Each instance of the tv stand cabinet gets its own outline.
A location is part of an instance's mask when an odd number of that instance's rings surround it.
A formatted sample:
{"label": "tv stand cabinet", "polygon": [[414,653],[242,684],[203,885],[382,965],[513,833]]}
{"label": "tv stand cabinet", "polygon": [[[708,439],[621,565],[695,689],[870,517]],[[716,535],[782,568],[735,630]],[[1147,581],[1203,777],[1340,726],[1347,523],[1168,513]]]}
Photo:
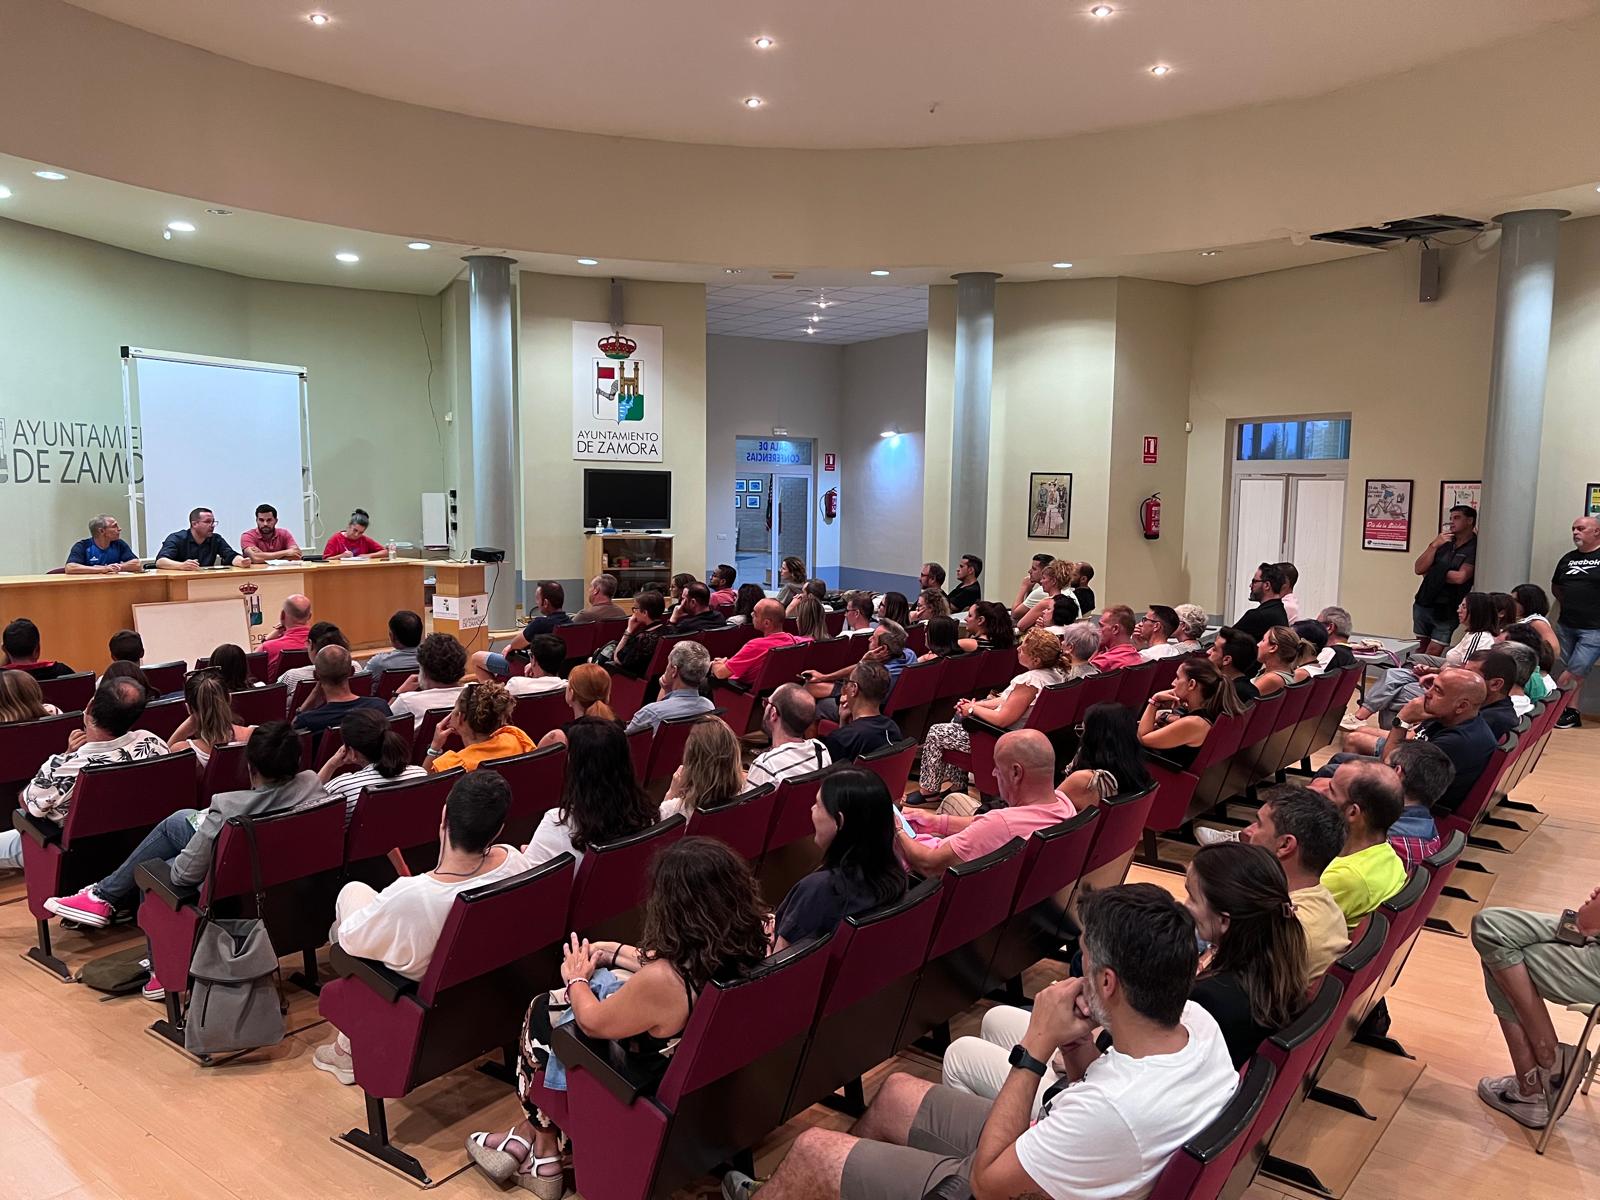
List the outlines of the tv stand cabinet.
{"label": "tv stand cabinet", "polygon": [[585,533],[585,581],[603,573],[611,574],[619,581],[615,603],[630,612],[634,606],[634,598],[639,592],[654,589],[666,593],[676,569],[673,562],[673,536],[669,534],[652,534],[631,531],[601,534]]}

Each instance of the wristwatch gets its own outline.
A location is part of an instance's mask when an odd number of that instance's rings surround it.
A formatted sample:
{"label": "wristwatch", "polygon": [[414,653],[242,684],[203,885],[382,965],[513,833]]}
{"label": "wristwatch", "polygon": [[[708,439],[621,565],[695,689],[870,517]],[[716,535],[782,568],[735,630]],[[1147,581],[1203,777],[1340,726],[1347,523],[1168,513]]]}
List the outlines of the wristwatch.
{"label": "wristwatch", "polygon": [[1030,1071],[1042,1078],[1046,1075],[1047,1065],[1027,1052],[1019,1042],[1012,1047],[1009,1057],[1009,1063],[1012,1068],[1021,1068]]}

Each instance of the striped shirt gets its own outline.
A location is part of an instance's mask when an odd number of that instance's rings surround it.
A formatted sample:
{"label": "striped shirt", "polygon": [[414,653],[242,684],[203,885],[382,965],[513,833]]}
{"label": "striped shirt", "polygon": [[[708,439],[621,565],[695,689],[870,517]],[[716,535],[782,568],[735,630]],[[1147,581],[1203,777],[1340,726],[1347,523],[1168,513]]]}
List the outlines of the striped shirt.
{"label": "striped shirt", "polygon": [[789,742],[768,749],[753,761],[747,775],[747,787],[754,788],[770,783],[775,784],[786,778],[803,775],[830,765],[832,760],[828,750],[818,739]]}
{"label": "striped shirt", "polygon": [[[379,773],[376,766],[370,765],[355,771],[336,776],[324,785],[327,794],[341,799],[345,802],[347,826],[352,817],[360,794],[366,788],[428,777],[423,766],[408,764],[397,776],[387,779]],[[316,801],[321,802],[323,798],[319,796]]]}

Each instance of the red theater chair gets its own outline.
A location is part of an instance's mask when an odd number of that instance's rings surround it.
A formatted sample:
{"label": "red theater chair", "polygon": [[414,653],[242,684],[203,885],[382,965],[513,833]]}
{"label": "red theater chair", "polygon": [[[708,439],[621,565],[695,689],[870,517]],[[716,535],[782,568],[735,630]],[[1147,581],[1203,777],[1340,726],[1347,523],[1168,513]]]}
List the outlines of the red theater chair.
{"label": "red theater chair", "polygon": [[721,840],[750,863],[753,870],[758,867],[776,811],[777,789],[771,784],[765,784],[743,793],[720,805],[696,810],[689,816],[685,836],[709,836]]}
{"label": "red theater chair", "polygon": [[421,778],[366,788],[359,795],[345,835],[344,861],[349,878],[359,879],[381,890],[399,876],[387,855],[398,849],[413,872],[430,870],[437,862],[438,830],[449,791],[464,772],[458,768]]}
{"label": "red theater chair", "polygon": [[95,687],[95,676],[89,672],[80,672],[51,679],[37,679],[44,702],[53,705],[63,713],[84,710],[92,698]]}
{"label": "red theater chair", "polygon": [[636,940],[649,885],[649,866],[656,854],[683,836],[687,821],[680,815],[675,815],[639,833],[598,846],[590,846],[576,870],[566,928],[590,940],[617,940],[626,942]]}
{"label": "red theater chair", "polygon": [[70,734],[83,728],[82,712],[65,712],[59,715],[26,722],[0,723],[0,804],[7,808],[14,806],[23,789],[50,756],[67,751]]}
{"label": "red theater chair", "polygon": [[563,791],[567,760],[566,744],[557,743],[531,752],[483,762],[479,768],[501,775],[511,787],[512,798],[501,839],[520,848],[528,843],[546,811],[559,807]]}

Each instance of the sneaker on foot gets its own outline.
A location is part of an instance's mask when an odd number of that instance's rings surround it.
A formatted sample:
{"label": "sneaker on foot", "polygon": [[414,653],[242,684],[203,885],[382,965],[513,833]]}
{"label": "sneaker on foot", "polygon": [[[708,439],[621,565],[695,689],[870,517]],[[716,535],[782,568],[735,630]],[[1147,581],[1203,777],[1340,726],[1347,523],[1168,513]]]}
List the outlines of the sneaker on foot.
{"label": "sneaker on foot", "polygon": [[340,1050],[337,1039],[316,1048],[313,1054],[313,1064],[316,1068],[332,1075],[342,1084],[349,1086],[354,1085],[355,1081],[353,1059],[351,1055]]}
{"label": "sneaker on foot", "polygon": [[1196,825],[1194,829],[1195,836],[1200,845],[1207,846],[1229,842],[1236,842],[1240,840],[1240,832],[1235,830]]}
{"label": "sneaker on foot", "polygon": [[154,1002],[164,1002],[166,995],[166,991],[153,974],[140,989],[142,998]]}
{"label": "sneaker on foot", "polygon": [[91,885],[69,897],[53,897],[45,900],[44,907],[54,915],[71,920],[79,925],[98,929],[108,927],[112,920],[113,912],[112,906],[100,898]]}
{"label": "sneaker on foot", "polygon": [[761,1185],[755,1179],[736,1170],[730,1170],[721,1179],[721,1189],[724,1200],[750,1200]]}
{"label": "sneaker on foot", "polygon": [[1549,1109],[1543,1094],[1527,1097],[1522,1095],[1517,1077],[1512,1075],[1501,1077],[1486,1077],[1480,1080],[1477,1087],[1477,1092],[1481,1100],[1489,1106],[1507,1115],[1526,1127],[1534,1129],[1543,1129],[1548,1123],[1550,1118]]}
{"label": "sneaker on foot", "polygon": [[1339,725],[1339,729],[1349,732],[1363,728],[1366,724],[1366,722],[1358,718],[1352,713],[1343,718]]}
{"label": "sneaker on foot", "polygon": [[1561,729],[1576,729],[1582,727],[1581,717],[1575,708],[1568,707],[1558,719],[1555,727]]}

